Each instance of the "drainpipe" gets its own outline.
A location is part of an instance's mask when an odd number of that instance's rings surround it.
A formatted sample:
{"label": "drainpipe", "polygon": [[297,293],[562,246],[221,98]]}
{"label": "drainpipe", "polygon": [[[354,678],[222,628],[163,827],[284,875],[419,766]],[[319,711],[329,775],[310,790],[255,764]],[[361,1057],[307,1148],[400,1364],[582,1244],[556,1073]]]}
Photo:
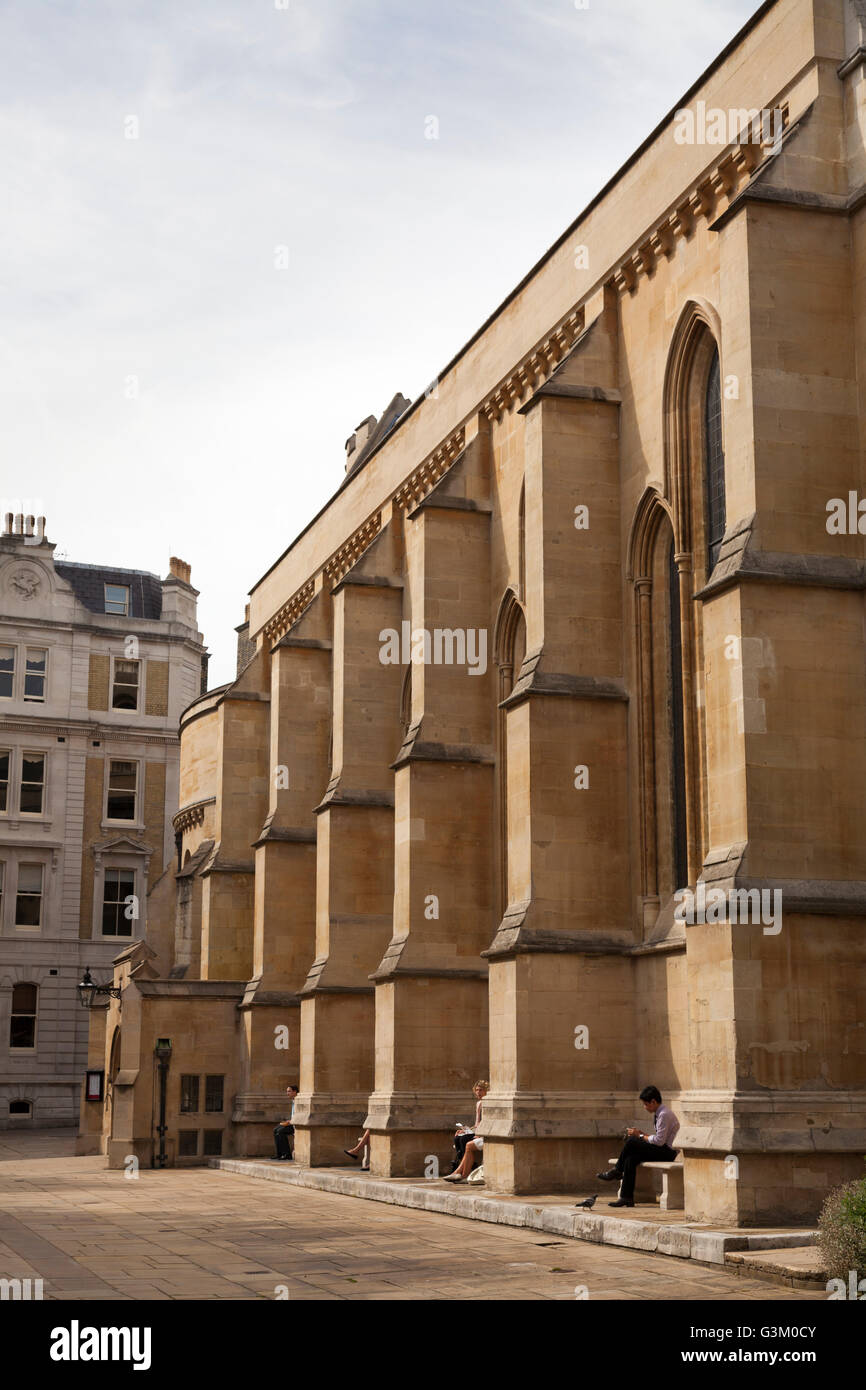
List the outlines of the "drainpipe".
{"label": "drainpipe", "polygon": [[171,1040],[167,1038],[158,1038],[154,1051],[159,1067],[159,1123],[157,1130],[159,1137],[159,1147],[156,1161],[152,1161],[152,1167],[165,1168],[166,1164],[165,1137],[167,1129],[166,1122],[166,1097],[168,1072],[172,1049]]}

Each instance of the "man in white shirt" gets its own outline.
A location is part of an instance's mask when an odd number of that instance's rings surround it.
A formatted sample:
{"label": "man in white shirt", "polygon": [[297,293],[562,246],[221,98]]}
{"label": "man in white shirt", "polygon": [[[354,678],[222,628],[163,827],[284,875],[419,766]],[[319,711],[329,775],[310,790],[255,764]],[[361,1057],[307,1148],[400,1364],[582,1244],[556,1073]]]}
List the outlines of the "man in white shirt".
{"label": "man in white shirt", "polygon": [[672,1145],[680,1126],[679,1120],[662,1102],[661,1094],[655,1086],[647,1086],[641,1092],[639,1097],[646,1110],[654,1116],[654,1128],[652,1134],[643,1134],[635,1128],[628,1128],[626,1141],[614,1168],[596,1175],[601,1181],[621,1180],[620,1197],[608,1204],[612,1207],[633,1207],[636,1170],[640,1162],[665,1161],[670,1162],[675,1160],[677,1151]]}
{"label": "man in white shirt", "polygon": [[294,1129],[293,1124],[294,1102],[298,1092],[298,1087],[291,1083],[287,1088],[286,1093],[290,1103],[290,1117],[286,1120],[280,1121],[274,1130],[274,1135],[277,1160],[291,1160],[293,1156],[293,1145]]}

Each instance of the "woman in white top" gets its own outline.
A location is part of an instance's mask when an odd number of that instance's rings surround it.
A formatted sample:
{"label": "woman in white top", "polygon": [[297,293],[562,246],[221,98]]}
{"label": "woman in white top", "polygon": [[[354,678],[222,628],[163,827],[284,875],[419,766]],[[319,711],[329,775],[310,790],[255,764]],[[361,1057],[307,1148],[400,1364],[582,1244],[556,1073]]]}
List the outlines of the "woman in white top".
{"label": "woman in white top", "polygon": [[[452,1173],[446,1176],[444,1180],[457,1182],[462,1180],[470,1174],[483,1149],[483,1139],[476,1133],[482,1118],[482,1107],[483,1101],[489,1089],[489,1083],[483,1079],[475,1083],[473,1090],[476,1100],[476,1113],[472,1136],[466,1146],[462,1160]],[[466,1133],[465,1129],[461,1126],[459,1132]]]}

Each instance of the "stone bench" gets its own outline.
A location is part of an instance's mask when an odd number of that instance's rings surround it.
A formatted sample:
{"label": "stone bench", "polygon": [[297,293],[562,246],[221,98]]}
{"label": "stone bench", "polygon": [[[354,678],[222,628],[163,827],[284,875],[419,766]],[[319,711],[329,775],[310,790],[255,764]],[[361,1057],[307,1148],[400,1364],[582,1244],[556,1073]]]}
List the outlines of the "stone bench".
{"label": "stone bench", "polygon": [[[674,1161],[646,1162],[640,1164],[637,1169],[635,1189],[635,1202],[654,1201],[659,1205],[661,1210],[684,1210],[684,1167],[682,1159]],[[611,1167],[616,1166],[617,1158],[613,1158],[608,1160]]]}

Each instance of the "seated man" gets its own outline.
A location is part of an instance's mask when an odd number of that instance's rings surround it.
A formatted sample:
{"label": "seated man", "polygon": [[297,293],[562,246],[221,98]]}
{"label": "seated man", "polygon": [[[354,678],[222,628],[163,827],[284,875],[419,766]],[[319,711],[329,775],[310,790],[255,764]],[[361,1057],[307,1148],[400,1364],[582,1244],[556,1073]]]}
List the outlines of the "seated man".
{"label": "seated man", "polygon": [[291,1160],[293,1156],[293,1146],[294,1128],[292,1123],[294,1108],[294,1100],[298,1093],[298,1087],[291,1083],[287,1088],[287,1094],[290,1104],[290,1115],[288,1119],[280,1121],[273,1131],[275,1142],[277,1160]]}
{"label": "seated man", "polygon": [[613,1169],[598,1173],[597,1177],[604,1181],[622,1180],[619,1198],[609,1203],[610,1207],[633,1207],[636,1170],[640,1162],[665,1161],[669,1162],[675,1160],[678,1151],[671,1146],[680,1126],[678,1118],[662,1103],[661,1094],[655,1086],[647,1086],[641,1092],[639,1097],[646,1110],[654,1116],[654,1130],[652,1134],[643,1134],[635,1128],[628,1128],[625,1144]]}

